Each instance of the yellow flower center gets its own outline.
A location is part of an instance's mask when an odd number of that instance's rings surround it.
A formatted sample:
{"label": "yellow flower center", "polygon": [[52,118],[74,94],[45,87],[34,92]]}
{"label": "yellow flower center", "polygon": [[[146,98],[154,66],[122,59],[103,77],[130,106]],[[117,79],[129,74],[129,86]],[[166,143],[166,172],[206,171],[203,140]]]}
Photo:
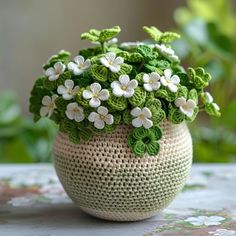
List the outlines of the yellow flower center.
{"label": "yellow flower center", "polygon": [[122,90],[127,90],[127,86],[124,85],[120,88],[122,88]]}
{"label": "yellow flower center", "polygon": [[98,98],[98,94],[96,93],[92,96],[94,96],[94,98]]}
{"label": "yellow flower center", "polygon": [[144,120],[146,118],[144,114],[142,114],[138,117],[142,120]]}
{"label": "yellow flower center", "polygon": [[105,119],[105,116],[104,115],[100,115],[100,119],[103,120]]}

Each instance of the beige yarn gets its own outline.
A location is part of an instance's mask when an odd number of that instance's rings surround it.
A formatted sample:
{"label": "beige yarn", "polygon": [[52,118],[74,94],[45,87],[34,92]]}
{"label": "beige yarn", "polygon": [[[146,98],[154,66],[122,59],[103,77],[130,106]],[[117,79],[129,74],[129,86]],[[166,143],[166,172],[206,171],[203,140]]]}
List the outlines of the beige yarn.
{"label": "beige yarn", "polygon": [[155,157],[151,157],[146,154],[143,158],[138,158],[132,153],[127,144],[127,137],[132,127],[120,125],[114,133],[110,134],[106,133],[94,136],[90,141],[74,144],[69,141],[67,135],[59,132],[56,137],[54,144],[54,162],[57,174],[66,192],[79,207],[86,212],[94,216],[105,219],[119,221],[134,221],[144,219],[153,216],[168,205],[182,188],[190,170],[192,161],[192,142],[190,134],[185,123],[174,125],[166,121],[161,124],[163,131],[163,136],[160,142],[160,153]]}

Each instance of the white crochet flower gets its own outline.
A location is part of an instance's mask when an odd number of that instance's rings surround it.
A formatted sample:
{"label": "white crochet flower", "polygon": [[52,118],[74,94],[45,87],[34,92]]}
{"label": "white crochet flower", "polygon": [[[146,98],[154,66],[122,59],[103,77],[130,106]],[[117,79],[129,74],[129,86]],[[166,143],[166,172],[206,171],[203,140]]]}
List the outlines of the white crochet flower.
{"label": "white crochet flower", "polygon": [[180,82],[180,80],[178,76],[176,75],[172,75],[172,71],[171,69],[168,69],[164,70],[164,76],[161,76],[160,80],[162,85],[166,87],[168,87],[168,89],[172,92],[177,92],[178,88],[177,86]]}
{"label": "white crochet flower", "polygon": [[119,81],[113,81],[111,84],[112,91],[115,96],[119,97],[123,96],[127,98],[130,97],[132,97],[135,91],[135,89],[138,85],[138,84],[137,80],[133,79],[130,82],[130,79],[128,75],[122,75],[119,77]]}
{"label": "white crochet flower", "polygon": [[113,73],[119,72],[120,68],[121,68],[120,63],[121,65],[124,61],[125,60],[121,57],[116,57],[116,54],[113,52],[109,52],[107,53],[106,53],[105,57],[100,58],[100,62],[106,67],[110,69],[110,71],[115,72]]}
{"label": "white crochet flower", "polygon": [[58,86],[57,92],[62,95],[62,96],[65,100],[69,100],[73,98],[78,92],[79,90],[79,86],[75,86],[74,88],[74,82],[71,80],[66,80],[64,84],[65,85],[62,85]]}
{"label": "white crochet flower", "polygon": [[219,225],[222,223],[220,222],[226,219],[224,217],[216,216],[209,216],[211,217],[205,216],[199,216],[197,217],[188,217],[185,221],[190,223],[191,224],[195,226],[200,226],[204,225],[206,226]]}
{"label": "white crochet flower", "polygon": [[179,59],[177,55],[175,54],[174,50],[169,47],[167,47],[163,44],[159,45],[160,44],[156,44],[155,46],[161,54],[171,60],[171,61],[175,62],[179,61]]}
{"label": "white crochet flower", "polygon": [[220,109],[220,107],[218,106],[219,105],[213,102],[213,98],[209,92],[205,92],[203,96],[204,96],[204,100],[206,100],[203,102],[207,103],[212,104],[215,110],[219,111]]}
{"label": "white crochet flower", "polygon": [[68,63],[68,66],[67,66],[69,70],[73,72],[74,75],[79,75],[81,74],[91,66],[91,62],[90,59],[88,59],[84,60],[84,57],[79,55],[74,58],[75,63],[73,62]]}
{"label": "white crochet flower", "polygon": [[145,45],[145,43],[137,41],[135,42],[124,42],[120,44],[120,47],[125,48],[131,48],[136,47],[141,45]]}
{"label": "white crochet flower", "polygon": [[109,91],[106,89],[102,89],[100,84],[98,83],[94,83],[90,85],[90,90],[84,90],[82,96],[86,99],[90,99],[89,104],[92,107],[99,107],[101,105],[101,101],[103,101],[108,100],[109,96]]}
{"label": "white crochet flower", "polygon": [[66,66],[61,62],[56,62],[53,67],[48,68],[45,72],[45,75],[49,77],[47,78],[51,81],[54,81],[58,79],[60,75],[64,73]]}
{"label": "white crochet flower", "polygon": [[74,102],[75,103],[70,103],[67,105],[66,112],[65,112],[67,117],[69,118],[67,119],[78,121],[76,122],[80,122],[83,121],[85,117],[83,108],[76,103]]}
{"label": "white crochet flower", "polygon": [[153,122],[148,118],[151,118],[152,116],[152,114],[150,110],[146,107],[142,108],[137,107],[131,110],[131,114],[133,117],[137,117],[132,120],[132,125],[135,127],[140,127],[142,126],[147,129],[151,128],[153,126]]}
{"label": "white crochet flower", "polygon": [[98,106],[97,112],[91,112],[89,116],[88,115],[88,119],[90,122],[94,122],[94,126],[98,129],[103,129],[105,127],[105,123],[106,124],[110,125],[113,124],[114,120],[113,116],[110,114],[108,114],[108,109],[106,107],[102,106],[100,106],[99,108]]}
{"label": "white crochet flower", "polygon": [[44,116],[50,117],[53,113],[54,109],[56,108],[55,101],[58,96],[56,95],[52,95],[52,97],[48,96],[44,96],[42,100],[42,104],[45,105],[41,107],[40,112],[40,116],[42,117],[46,117]]}
{"label": "white crochet flower", "polygon": [[186,100],[184,97],[180,97],[175,100],[175,104],[178,108],[179,106],[180,111],[187,116],[190,117],[193,115],[195,107],[196,107],[196,103],[191,99]]}
{"label": "white crochet flower", "polygon": [[144,74],[143,77],[144,86],[143,84],[145,90],[150,92],[154,90],[154,91],[159,89],[160,85],[161,86],[160,82],[160,78],[161,78],[159,74],[157,72],[153,72],[149,74]]}
{"label": "white crochet flower", "polygon": [[231,235],[236,236],[236,231],[232,230],[222,229],[216,229],[215,231],[211,231],[207,233],[214,235],[215,236],[224,236]]}

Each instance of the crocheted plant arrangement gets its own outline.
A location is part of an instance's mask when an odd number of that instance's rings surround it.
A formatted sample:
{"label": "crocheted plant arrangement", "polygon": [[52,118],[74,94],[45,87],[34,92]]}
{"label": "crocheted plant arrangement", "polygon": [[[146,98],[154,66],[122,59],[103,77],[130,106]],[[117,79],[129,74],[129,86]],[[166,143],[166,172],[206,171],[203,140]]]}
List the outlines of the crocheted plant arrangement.
{"label": "crocheted plant arrangement", "polygon": [[179,124],[184,121],[192,122],[200,111],[206,111],[209,115],[220,116],[219,108],[210,94],[204,90],[208,85],[212,75],[205,72],[203,68],[191,68],[184,69],[180,64],[180,60],[171,47],[170,43],[181,36],[172,32],[162,32],[154,27],[143,27],[144,31],[151,37],[153,43],[136,42],[132,43],[118,43],[115,37],[120,31],[120,27],[116,26],[110,29],[98,30],[93,29],[81,35],[81,39],[89,40],[96,45],[90,48],[80,50],[77,56],[71,61],[70,52],[60,51],[57,55],[53,55],[43,67],[45,75],[37,79],[31,93],[30,104],[30,111],[34,114],[35,122],[42,117],[48,117],[58,124],[60,131],[67,134],[71,142],[78,143],[82,140],[88,141],[94,134],[116,132],[116,127],[121,124],[126,124],[133,127],[127,141],[129,146],[137,157],[141,157],[146,153],[151,156],[157,155],[160,148],[158,141],[162,138],[162,131],[159,125],[165,118],[174,124]]}

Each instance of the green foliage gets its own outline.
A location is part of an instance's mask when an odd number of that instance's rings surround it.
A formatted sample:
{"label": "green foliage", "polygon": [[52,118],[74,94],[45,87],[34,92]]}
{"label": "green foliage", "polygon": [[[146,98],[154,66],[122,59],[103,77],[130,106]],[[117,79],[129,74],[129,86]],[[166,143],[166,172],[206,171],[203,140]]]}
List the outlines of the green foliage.
{"label": "green foliage", "polygon": [[[136,126],[129,137],[128,144],[136,155],[141,157],[146,153],[152,156],[156,156],[160,148],[158,141],[162,136],[162,132],[159,126],[166,119],[176,124],[186,121],[192,122],[195,118],[199,111],[205,110],[208,114],[219,116],[219,112],[216,103],[206,103],[198,104],[198,97],[206,93],[203,89],[207,86],[211,76],[201,68],[189,68],[187,74],[181,66],[178,58],[169,43],[178,38],[178,34],[170,32],[162,32],[154,27],[143,27],[146,32],[162,46],[144,43],[138,44],[131,47],[125,47],[110,40],[120,32],[120,28],[116,26],[110,29],[98,30],[94,29],[82,34],[80,38],[99,43],[97,47],[80,50],[81,55],[70,61],[68,52],[61,52],[50,59],[46,67],[55,77],[55,81],[50,81],[48,77],[41,77],[37,79],[31,93],[30,102],[30,110],[34,115],[35,122],[43,116],[47,116],[57,124],[61,132],[66,133],[72,142],[78,143],[82,140],[87,141],[95,134],[115,132],[118,125],[123,124]],[[62,62],[62,70],[53,64],[58,61]],[[16,142],[16,147],[22,144]]]}
{"label": "green foliage", "polygon": [[52,142],[56,131],[56,128],[52,121],[48,119],[41,120],[35,124],[31,120],[27,118],[22,116],[20,108],[17,103],[17,99],[14,93],[7,91],[5,93],[1,94],[0,99],[0,163],[10,163],[37,162],[41,162],[50,161],[51,155]]}
{"label": "green foliage", "polygon": [[[186,65],[192,65],[194,68],[203,67],[206,73],[204,73],[202,68],[197,70],[189,69],[191,81],[185,76],[185,84],[190,84],[194,79],[196,83],[195,89],[202,89],[205,85],[210,84],[210,91],[215,94],[216,101],[221,106],[221,112],[218,111],[214,102],[206,104],[204,108],[199,109],[204,110],[209,114],[216,116],[222,114],[220,119],[201,117],[200,122],[196,125],[192,127],[195,151],[195,161],[206,162],[222,162],[235,160],[235,136],[236,124],[234,119],[236,111],[235,101],[236,97],[236,27],[236,16],[233,10],[233,0],[187,0],[187,7],[181,7],[176,10],[174,16],[180,32],[182,36],[181,40],[174,42],[173,46],[179,56],[185,61]],[[210,73],[213,79],[210,82],[210,76],[206,75]],[[206,124],[210,129],[205,128]]]}
{"label": "green foliage", "polygon": [[85,39],[89,40],[93,42],[97,42],[104,43],[104,42],[109,40],[116,36],[121,30],[119,26],[115,26],[113,27],[108,29],[98,30],[92,29],[87,32],[81,34],[81,39]]}

